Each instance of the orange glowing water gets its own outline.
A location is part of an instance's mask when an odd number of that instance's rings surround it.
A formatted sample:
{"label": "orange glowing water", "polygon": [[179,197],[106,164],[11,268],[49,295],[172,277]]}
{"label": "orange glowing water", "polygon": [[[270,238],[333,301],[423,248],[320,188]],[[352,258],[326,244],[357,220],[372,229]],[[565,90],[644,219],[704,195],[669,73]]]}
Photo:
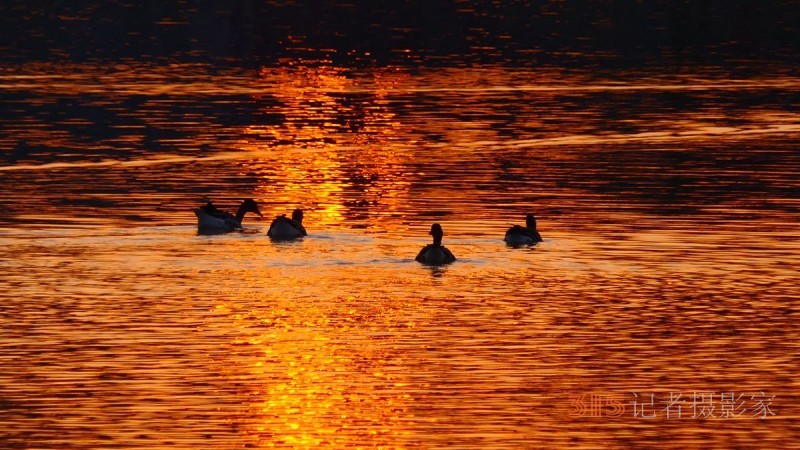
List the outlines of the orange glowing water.
{"label": "orange glowing water", "polygon": [[[59,448],[430,447],[497,448],[690,448],[775,447],[798,442],[798,249],[797,232],[800,117],[795,109],[800,85],[794,77],[731,79],[700,71],[686,77],[483,67],[412,70],[396,67],[357,70],[296,60],[277,68],[220,71],[197,65],[23,66],[1,71],[0,85],[11,113],[0,135],[5,160],[0,165],[0,285],[0,438],[6,447]],[[701,420],[689,417],[649,420],[635,418],[630,405],[621,418],[570,416],[570,396],[594,392],[659,394],[698,391],[775,394],[770,419]],[[267,218],[245,217],[246,233],[198,237],[191,209],[208,199],[231,211],[243,197],[255,197]],[[440,222],[458,262],[446,268],[424,268],[413,261],[432,222]],[[309,238],[293,243],[271,243],[265,235],[269,217],[304,207]],[[505,228],[536,212],[545,242],[533,249],[508,249],[501,241]]]}

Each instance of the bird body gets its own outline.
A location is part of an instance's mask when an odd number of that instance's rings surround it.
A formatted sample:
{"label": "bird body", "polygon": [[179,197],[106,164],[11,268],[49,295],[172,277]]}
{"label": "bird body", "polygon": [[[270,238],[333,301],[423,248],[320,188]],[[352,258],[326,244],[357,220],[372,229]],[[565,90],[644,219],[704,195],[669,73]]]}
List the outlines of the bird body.
{"label": "bird body", "polygon": [[293,212],[291,220],[284,216],[278,216],[272,222],[268,231],[268,236],[274,240],[292,240],[301,238],[308,235],[302,223],[303,217],[303,210],[297,209]]}
{"label": "bird body", "polygon": [[429,244],[420,251],[415,260],[424,264],[433,265],[439,265],[448,264],[454,262],[456,259],[452,252],[442,245]]}
{"label": "bird body", "polygon": [[526,226],[515,225],[508,229],[503,240],[510,246],[517,246],[534,245],[543,240],[536,228],[537,227],[535,218],[532,214],[528,214],[526,218]]}
{"label": "bird body", "polygon": [[198,233],[203,234],[217,234],[235,231],[241,231],[242,227],[241,223],[244,217],[247,212],[252,212],[260,216],[262,216],[255,201],[251,199],[245,199],[241,204],[235,216],[227,212],[220,210],[210,201],[205,205],[195,209],[194,212],[198,220]]}
{"label": "bird body", "polygon": [[454,262],[456,259],[452,252],[441,244],[443,235],[442,227],[438,224],[433,224],[429,234],[433,236],[433,243],[427,245],[420,251],[415,259],[418,262],[429,265],[442,265]]}

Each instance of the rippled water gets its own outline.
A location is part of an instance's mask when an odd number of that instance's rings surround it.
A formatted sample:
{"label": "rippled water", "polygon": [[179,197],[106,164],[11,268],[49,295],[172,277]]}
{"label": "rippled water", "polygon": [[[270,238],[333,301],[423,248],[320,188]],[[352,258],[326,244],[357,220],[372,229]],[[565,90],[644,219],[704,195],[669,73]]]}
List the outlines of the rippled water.
{"label": "rippled water", "polygon": [[[3,99],[0,176],[0,285],[0,446],[7,448],[148,448],[335,447],[592,448],[773,448],[797,446],[800,354],[798,294],[798,154],[800,82],[788,75],[735,78],[708,69],[682,75],[515,68],[502,66],[350,69],[323,62],[296,61],[259,69],[226,69],[198,64],[25,64],[2,69],[0,83]],[[653,420],[634,416],[633,392],[669,399],[669,393],[734,392],[751,408],[754,394],[774,395],[768,419],[753,418],[749,408],[738,419],[695,419],[690,399],[668,419],[663,408]],[[231,211],[243,197],[256,198],[266,219],[245,218],[246,233],[198,237],[192,209],[209,199]],[[426,268],[412,261],[433,222],[440,222],[458,262],[445,268]],[[270,217],[304,207],[309,237],[297,243],[271,243],[265,235]],[[591,393],[621,394],[627,407],[623,416],[577,417],[574,398]],[[535,212],[545,242],[532,249],[510,249],[500,240],[510,223],[522,223],[526,212]],[[720,397],[714,397],[718,417],[724,408]]]}

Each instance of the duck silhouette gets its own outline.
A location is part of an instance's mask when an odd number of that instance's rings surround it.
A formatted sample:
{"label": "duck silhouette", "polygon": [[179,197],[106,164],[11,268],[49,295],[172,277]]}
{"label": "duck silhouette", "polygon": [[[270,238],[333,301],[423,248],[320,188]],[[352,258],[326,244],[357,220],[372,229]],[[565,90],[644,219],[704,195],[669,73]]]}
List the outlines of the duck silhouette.
{"label": "duck silhouette", "polygon": [[198,221],[198,232],[201,234],[216,234],[242,230],[242,220],[247,212],[251,212],[263,217],[256,202],[249,198],[242,201],[235,216],[227,212],[220,210],[213,205],[212,201],[208,201],[206,205],[193,209]]}
{"label": "duck silhouette", "polygon": [[292,240],[301,238],[308,235],[302,223],[304,215],[302,210],[298,208],[293,211],[291,220],[284,215],[276,217],[271,224],[267,235],[274,240]]}
{"label": "duck silhouette", "polygon": [[536,220],[533,214],[528,214],[526,217],[526,227],[515,225],[508,229],[503,240],[510,246],[518,247],[516,246],[534,245],[543,240],[537,229],[537,225]]}
{"label": "duck silhouette", "polygon": [[426,246],[422,249],[416,257],[415,260],[421,263],[429,265],[439,265],[448,264],[454,262],[456,259],[452,252],[442,245],[443,230],[440,224],[436,223],[431,226],[431,229],[429,235],[433,236],[433,243]]}

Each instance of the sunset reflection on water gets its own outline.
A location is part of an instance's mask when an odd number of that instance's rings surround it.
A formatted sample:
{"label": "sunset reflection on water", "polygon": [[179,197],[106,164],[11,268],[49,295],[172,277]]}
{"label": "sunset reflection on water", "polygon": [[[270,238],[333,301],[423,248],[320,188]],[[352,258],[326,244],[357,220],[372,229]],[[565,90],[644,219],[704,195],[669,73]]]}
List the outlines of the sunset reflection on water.
{"label": "sunset reflection on water", "polygon": [[[269,311],[258,314],[237,313],[220,304],[219,311],[231,314],[232,326],[242,330],[243,339],[231,342],[235,350],[229,359],[238,365],[222,370],[234,380],[242,380],[249,385],[242,394],[247,399],[248,409],[242,420],[244,431],[253,441],[269,445],[330,446],[345,448],[360,445],[367,441],[375,445],[391,445],[406,440],[411,431],[405,424],[414,418],[410,410],[411,396],[402,389],[407,375],[397,369],[402,367],[402,360],[385,360],[390,356],[378,346],[371,345],[369,334],[362,329],[369,326],[368,312],[355,303],[352,296],[335,303],[304,305],[293,299],[283,305],[273,300]],[[352,340],[360,343],[358,352],[352,352]],[[296,281],[285,288],[290,291],[298,289]]]}
{"label": "sunset reflection on water", "polygon": [[[797,79],[785,76],[731,80],[703,70],[683,76],[525,69],[494,66],[460,68],[342,67],[325,60],[288,60],[276,67],[226,70],[199,65],[29,66],[3,69],[0,82],[10,109],[0,139],[3,148],[0,232],[3,298],[0,310],[0,410],[4,441],[12,447],[62,448],[419,447],[507,448],[698,447],[776,446],[796,437],[797,400],[797,221]],[[769,419],[640,421],[630,415],[614,419],[568,416],[570,395],[593,392],[690,392],[696,390],[775,393],[775,416]],[[228,211],[248,196],[257,199],[265,219],[246,216],[244,233],[198,237],[192,209],[209,199]],[[433,222],[441,223],[458,262],[446,268],[425,268],[413,262]],[[309,236],[301,242],[273,243],[265,236],[270,219],[303,207]],[[537,248],[511,249],[501,242],[506,227],[524,222],[526,212],[536,213],[544,240]]]}

